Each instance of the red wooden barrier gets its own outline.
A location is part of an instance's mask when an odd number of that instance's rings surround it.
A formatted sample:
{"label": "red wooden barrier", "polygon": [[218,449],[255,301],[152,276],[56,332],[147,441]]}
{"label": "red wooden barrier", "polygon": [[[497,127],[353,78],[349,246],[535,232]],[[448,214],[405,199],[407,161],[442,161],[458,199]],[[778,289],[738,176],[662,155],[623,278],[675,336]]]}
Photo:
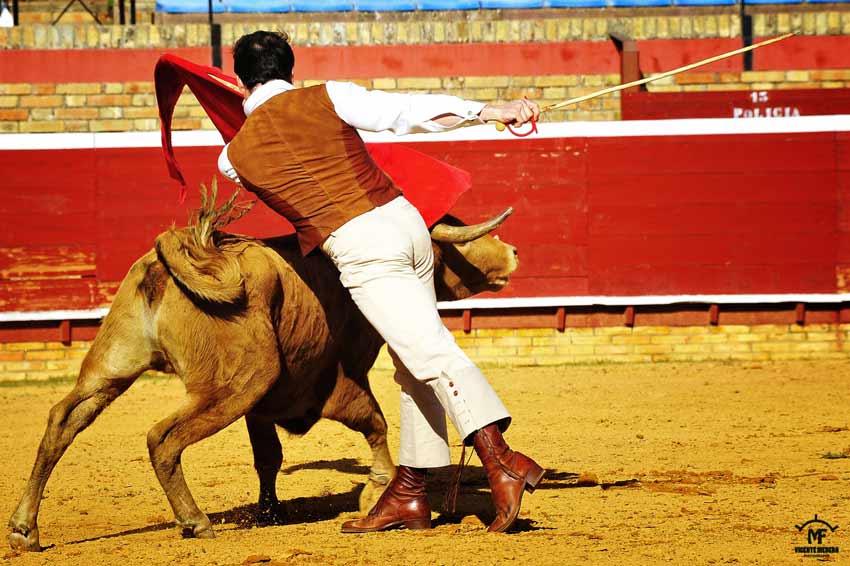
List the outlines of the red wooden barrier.
{"label": "red wooden barrier", "polygon": [[763,118],[850,114],[850,89],[798,89],[794,90],[776,90],[667,93],[640,92],[624,93],[621,98],[622,119],[627,120],[668,119],[675,118]]}
{"label": "red wooden barrier", "polygon": [[[510,205],[517,211],[499,231],[504,239],[519,246],[521,266],[505,296],[810,293],[844,292],[850,284],[850,133],[825,133],[569,138],[411,143],[413,147],[471,171],[476,186],[462,198],[453,212],[468,221],[477,221]],[[0,189],[0,312],[101,307],[134,260],[150,248],[154,236],[174,222],[185,224],[189,208],[198,202],[191,190],[188,206],[177,205],[177,186],[167,177],[159,148],[121,148],[90,150],[0,150],[0,169],[5,173]],[[176,149],[191,187],[210,179],[219,149],[212,146]],[[261,206],[231,229],[260,237],[287,231],[286,223]],[[223,193],[233,186],[222,182]]]}

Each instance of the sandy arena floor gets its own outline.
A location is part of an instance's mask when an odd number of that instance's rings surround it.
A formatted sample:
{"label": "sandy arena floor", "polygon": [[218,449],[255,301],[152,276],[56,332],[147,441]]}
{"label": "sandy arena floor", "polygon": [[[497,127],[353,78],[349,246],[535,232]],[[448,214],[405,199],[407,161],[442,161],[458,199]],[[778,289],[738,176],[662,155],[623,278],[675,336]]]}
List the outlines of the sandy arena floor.
{"label": "sandy arena floor", "polygon": [[[795,546],[807,546],[807,536],[794,527],[817,516],[840,529],[827,533],[824,544],[840,547],[832,562],[850,562],[850,458],[824,458],[823,454],[845,455],[850,449],[850,364],[834,362],[739,365],[701,364],[609,365],[488,371],[515,418],[507,437],[513,446],[529,453],[550,471],[539,490],[525,499],[517,533],[488,536],[481,521],[490,522],[487,483],[476,457],[467,469],[455,517],[437,516],[433,531],[339,535],[341,521],[356,516],[357,496],[369,462],[368,447],[359,435],[336,423],[323,421],[304,437],[283,438],[285,460],[277,492],[289,502],[287,525],[256,527],[252,516],[257,489],[246,430],[242,421],[189,449],[182,459],[188,482],[198,502],[218,526],[216,540],[180,539],[171,512],[150,466],[145,446],[145,431],[179,404],[183,391],[178,379],[142,378],[77,439],[53,473],[40,514],[41,544],[54,545],[43,553],[18,555],[6,549],[2,562],[20,566],[39,564],[104,565],[240,564],[265,557],[266,564],[535,564],[765,564],[813,563],[793,551]],[[71,387],[66,383],[0,387],[0,507],[4,520],[12,513],[25,484],[50,407]],[[388,372],[376,372],[371,379],[391,425],[393,453],[397,442],[398,391]],[[432,505],[440,510],[450,469],[435,476]],[[578,485],[577,475],[586,472],[615,487]]]}

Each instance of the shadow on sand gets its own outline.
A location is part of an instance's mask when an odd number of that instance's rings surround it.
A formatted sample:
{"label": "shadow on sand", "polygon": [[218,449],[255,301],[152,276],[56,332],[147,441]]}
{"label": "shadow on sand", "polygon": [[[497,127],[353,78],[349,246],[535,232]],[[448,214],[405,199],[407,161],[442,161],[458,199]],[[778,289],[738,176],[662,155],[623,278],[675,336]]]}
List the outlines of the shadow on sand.
{"label": "shadow on sand", "polygon": [[[272,514],[260,514],[257,504],[243,505],[208,515],[213,525],[230,524],[240,529],[277,525],[312,523],[336,519],[343,513],[353,513],[358,511],[358,500],[364,484],[356,484],[347,492],[319,496],[294,498],[283,502]],[[489,524],[495,517],[484,467],[466,465],[464,469],[455,512],[446,512],[446,496],[453,478],[455,466],[430,471],[427,479],[430,505],[440,514],[433,524],[434,528],[445,525],[460,525],[467,516],[474,515],[485,525]],[[611,487],[630,486],[636,484],[636,480],[625,480],[609,483],[592,483],[581,480],[581,474],[548,469],[538,490],[569,489],[584,487],[600,487],[604,489]],[[283,468],[280,473],[285,476],[300,471],[319,470],[333,470],[365,477],[370,468],[349,457],[340,459],[311,462]],[[177,528],[176,523],[172,521],[70,542],[65,544],[76,544]],[[530,519],[519,518],[512,529],[513,533],[547,529]]]}

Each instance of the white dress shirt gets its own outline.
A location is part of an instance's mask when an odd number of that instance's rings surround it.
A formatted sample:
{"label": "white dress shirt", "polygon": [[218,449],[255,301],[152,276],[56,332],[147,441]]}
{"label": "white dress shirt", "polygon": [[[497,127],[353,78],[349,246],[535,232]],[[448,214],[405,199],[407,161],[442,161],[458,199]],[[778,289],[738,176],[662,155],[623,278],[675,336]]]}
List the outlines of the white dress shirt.
{"label": "white dress shirt", "polygon": [[[479,121],[478,115],[484,107],[484,103],[465,100],[451,95],[391,93],[378,90],[369,90],[350,82],[327,81],[324,86],[337,114],[344,122],[360,130],[375,132],[389,130],[398,135],[414,133],[447,131]],[[283,80],[273,80],[259,86],[245,99],[243,106],[246,116],[274,96],[295,88],[292,84]],[[218,158],[219,171],[224,175],[238,184],[239,179],[227,155],[227,144]],[[434,121],[438,116],[455,115],[459,120],[451,126],[445,126]]]}

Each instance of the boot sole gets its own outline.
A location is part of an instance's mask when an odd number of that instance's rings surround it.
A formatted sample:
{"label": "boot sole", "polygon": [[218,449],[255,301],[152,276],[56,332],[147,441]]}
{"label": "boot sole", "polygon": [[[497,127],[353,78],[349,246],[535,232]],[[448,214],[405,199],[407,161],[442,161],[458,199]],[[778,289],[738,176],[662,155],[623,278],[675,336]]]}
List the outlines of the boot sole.
{"label": "boot sole", "polygon": [[431,518],[426,519],[417,519],[397,521],[379,527],[371,528],[363,528],[352,526],[346,527],[344,524],[341,529],[341,533],[351,534],[377,532],[399,528],[405,528],[409,530],[424,530],[431,529]]}

